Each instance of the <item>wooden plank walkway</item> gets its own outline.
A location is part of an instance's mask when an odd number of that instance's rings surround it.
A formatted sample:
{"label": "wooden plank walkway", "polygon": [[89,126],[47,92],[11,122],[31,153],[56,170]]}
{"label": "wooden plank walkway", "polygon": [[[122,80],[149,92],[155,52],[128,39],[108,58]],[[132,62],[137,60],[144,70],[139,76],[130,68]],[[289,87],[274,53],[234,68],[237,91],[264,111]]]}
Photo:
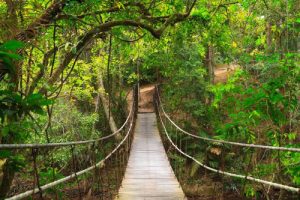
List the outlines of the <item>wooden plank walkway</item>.
{"label": "wooden plank walkway", "polygon": [[159,200],[179,200],[186,199],[181,187],[174,174],[169,162],[160,137],[157,126],[156,117],[154,113],[139,113],[137,119],[134,138],[128,164],[122,184],[116,199],[123,200],[146,200],[150,199]]}

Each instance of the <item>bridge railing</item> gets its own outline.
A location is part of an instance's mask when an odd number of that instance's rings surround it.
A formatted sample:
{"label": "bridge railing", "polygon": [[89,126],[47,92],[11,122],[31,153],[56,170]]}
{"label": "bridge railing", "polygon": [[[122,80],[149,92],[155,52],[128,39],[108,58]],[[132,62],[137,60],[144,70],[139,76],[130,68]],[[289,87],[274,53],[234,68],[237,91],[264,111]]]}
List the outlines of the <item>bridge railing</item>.
{"label": "bridge railing", "polygon": [[[207,142],[216,143],[220,144],[220,143],[243,147],[269,150],[284,151],[299,153],[300,149],[298,148],[282,147],[263,145],[234,142],[198,136],[190,133],[184,130],[177,125],[170,117],[166,112],[162,104],[160,95],[158,87],[156,87],[154,97],[154,101],[156,110],[161,126],[169,144],[178,152],[183,156],[193,161],[202,167],[210,171],[223,175],[227,176],[241,179],[251,181],[272,187],[289,191],[297,193],[300,193],[300,188],[295,187],[283,184],[265,180],[255,177],[251,176],[248,172],[244,175],[225,171],[221,169],[217,169],[207,165],[188,153],[187,146],[190,144],[185,144],[185,151],[182,147],[182,141],[178,141],[177,131],[182,133],[185,135],[197,140],[197,139],[202,140]],[[176,132],[176,141],[173,139],[168,130],[168,126],[169,127],[175,128]],[[184,141],[187,142],[187,140]]]}
{"label": "bridge railing", "polygon": [[[100,195],[100,197],[105,198],[104,195],[109,195],[112,199],[111,186],[116,184],[117,190],[120,185],[126,164],[128,160],[132,137],[133,129],[137,114],[138,104],[137,100],[138,96],[137,84],[133,89],[133,99],[128,116],[122,126],[115,132],[97,139],[57,143],[35,144],[0,144],[0,150],[6,149],[7,150],[31,149],[32,153],[32,160],[33,182],[32,189],[7,197],[6,200],[17,200],[26,198],[37,194],[39,199],[43,199],[43,193],[48,189],[54,188],[59,185],[67,182],[71,180],[76,180],[78,193],[80,199],[83,199],[80,183],[79,176],[90,173],[94,173],[92,184],[94,184],[93,188],[96,184],[97,188],[93,193]],[[39,175],[37,159],[39,151],[57,148],[62,148],[65,147],[69,147],[71,154],[73,173],[60,179],[55,178],[56,175],[53,172],[53,180],[43,185],[41,185],[40,175]],[[91,158],[90,162],[91,166],[81,170],[77,169],[78,160],[76,159],[75,148],[79,145],[89,145],[89,151],[87,156]],[[96,162],[97,152],[103,152],[104,141],[118,134],[123,136],[109,153],[108,151],[105,156],[100,160]],[[55,191],[56,197],[57,199],[57,191]],[[114,181],[114,184],[109,182]]]}

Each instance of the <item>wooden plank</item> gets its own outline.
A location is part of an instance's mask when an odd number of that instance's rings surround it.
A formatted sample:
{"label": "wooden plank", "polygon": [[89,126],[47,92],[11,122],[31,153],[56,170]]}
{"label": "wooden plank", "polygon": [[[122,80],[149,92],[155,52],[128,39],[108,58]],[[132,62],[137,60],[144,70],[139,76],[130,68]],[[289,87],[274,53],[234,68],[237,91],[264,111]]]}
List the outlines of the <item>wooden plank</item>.
{"label": "wooden plank", "polygon": [[118,195],[115,199],[124,200],[179,200],[186,199],[181,187],[170,165],[159,134],[156,122],[156,117],[154,113],[139,113],[136,124],[134,140],[133,141],[129,159],[124,178]]}

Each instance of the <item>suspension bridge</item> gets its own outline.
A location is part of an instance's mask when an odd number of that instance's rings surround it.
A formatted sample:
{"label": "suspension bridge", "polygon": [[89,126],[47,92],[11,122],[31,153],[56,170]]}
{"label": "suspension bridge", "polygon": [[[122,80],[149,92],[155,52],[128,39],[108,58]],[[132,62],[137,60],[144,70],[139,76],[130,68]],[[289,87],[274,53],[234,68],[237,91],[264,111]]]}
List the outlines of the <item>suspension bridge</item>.
{"label": "suspension bridge", "polygon": [[[46,193],[55,193],[58,200],[57,192],[64,184],[74,182],[77,192],[75,198],[84,199],[114,199],[118,200],[137,199],[173,199],[175,200],[186,199],[184,192],[174,172],[176,167],[170,165],[167,151],[175,151],[183,157],[192,161],[207,170],[224,176],[236,178],[246,181],[250,181],[270,187],[284,190],[295,193],[300,193],[300,189],[290,184],[273,182],[272,180],[267,180],[247,174],[238,174],[209,166],[192,156],[187,149],[188,145],[182,141],[182,135],[188,136],[195,141],[200,141],[230,145],[242,148],[246,148],[300,153],[300,148],[280,147],[234,142],[203,137],[187,132],[178,126],[171,118],[164,109],[157,86],[154,91],[154,101],[155,112],[139,112],[138,108],[139,90],[137,86],[133,90],[133,102],[127,117],[123,125],[115,132],[111,134],[97,139],[59,143],[35,144],[0,144],[0,150],[11,150],[17,153],[23,150],[29,152],[32,159],[32,168],[31,172],[33,179],[31,188],[25,188],[20,192],[11,192],[6,199],[11,200],[26,199],[30,197],[37,199],[44,199]],[[50,150],[60,149],[61,148],[69,148],[72,160],[72,167],[73,173],[67,176],[60,178],[53,173],[52,181],[50,177],[47,183],[42,183],[40,179],[39,168],[37,161],[38,156],[42,156],[47,155]],[[89,166],[85,168],[78,166],[76,149],[82,146],[87,146],[85,153],[89,158],[88,162]],[[105,155],[99,155],[106,141],[113,141],[115,143],[109,152],[105,152]],[[82,181],[86,178],[91,185],[86,188],[82,188]],[[121,139],[113,139],[115,135],[120,135]],[[175,131],[175,136],[170,134],[170,130]],[[160,127],[161,132],[159,135],[159,127]],[[127,166],[125,171],[123,166]]]}

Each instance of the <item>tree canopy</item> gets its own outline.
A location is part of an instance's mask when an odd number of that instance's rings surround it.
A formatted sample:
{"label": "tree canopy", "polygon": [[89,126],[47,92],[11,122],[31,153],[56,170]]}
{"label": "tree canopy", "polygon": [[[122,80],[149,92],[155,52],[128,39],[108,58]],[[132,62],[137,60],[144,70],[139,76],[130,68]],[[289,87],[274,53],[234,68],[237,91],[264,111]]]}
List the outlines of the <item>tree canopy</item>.
{"label": "tree canopy", "polygon": [[[153,84],[160,84],[163,101],[167,110],[184,129],[192,131],[197,135],[224,140],[250,143],[299,148],[300,134],[300,62],[300,4],[298,0],[233,0],[168,0],[164,1],[148,0],[5,0],[0,2],[0,144],[43,143],[74,141],[97,138],[115,132],[126,118],[131,87],[138,82],[142,85]],[[180,138],[193,143],[186,147],[187,151],[212,167],[244,172],[281,183],[289,183],[296,187],[300,186],[300,154],[293,152],[265,152],[258,150],[236,149],[218,144],[199,143],[187,138]],[[23,152],[11,150],[0,150],[0,199],[10,195],[20,174],[25,174],[27,166],[30,162],[29,156]],[[225,187],[217,187],[219,191],[236,193],[251,199],[260,195],[262,199],[296,199],[297,195],[231,179],[217,180]],[[38,158],[42,178],[45,182],[51,172],[61,177],[67,174],[72,159],[67,149],[49,151],[50,157],[43,162],[43,158]],[[200,192],[190,190],[197,181],[204,180],[202,170],[196,165],[171,152],[169,156],[172,164],[181,166],[181,170],[176,174],[186,186],[185,192],[197,196]],[[100,157],[113,146],[113,142],[121,139],[119,134],[114,139],[104,144]],[[84,147],[78,149],[78,157],[85,167],[91,158],[84,158]],[[21,175],[22,180],[28,180],[28,176]]]}

